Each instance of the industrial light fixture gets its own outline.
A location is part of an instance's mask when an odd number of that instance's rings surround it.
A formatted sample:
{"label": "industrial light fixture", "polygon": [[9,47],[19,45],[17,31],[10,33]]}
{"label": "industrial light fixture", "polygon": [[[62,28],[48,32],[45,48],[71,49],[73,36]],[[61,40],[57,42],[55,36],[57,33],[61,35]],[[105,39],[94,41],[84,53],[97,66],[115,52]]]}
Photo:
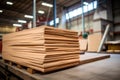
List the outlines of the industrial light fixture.
{"label": "industrial light fixture", "polygon": [[45,2],[42,2],[42,5],[45,6],[49,7],[53,7],[53,5]]}
{"label": "industrial light fixture", "polygon": [[4,12],[2,11],[4,10],[0,10],[0,13]]}
{"label": "industrial light fixture", "polygon": [[8,1],[7,0],[6,4],[11,5],[13,5],[13,3]]}
{"label": "industrial light fixture", "polygon": [[88,5],[90,3],[84,2],[83,3],[84,5]]}
{"label": "industrial light fixture", "polygon": [[19,23],[26,23],[28,21],[22,20],[18,20]]}
{"label": "industrial light fixture", "polygon": [[33,18],[33,16],[29,15],[24,15],[24,17],[29,18]]}
{"label": "industrial light fixture", "polygon": [[40,10],[39,9],[38,13],[42,14],[46,13],[44,11]]}
{"label": "industrial light fixture", "polygon": [[13,24],[13,26],[18,27],[22,27],[22,25],[20,24]]}

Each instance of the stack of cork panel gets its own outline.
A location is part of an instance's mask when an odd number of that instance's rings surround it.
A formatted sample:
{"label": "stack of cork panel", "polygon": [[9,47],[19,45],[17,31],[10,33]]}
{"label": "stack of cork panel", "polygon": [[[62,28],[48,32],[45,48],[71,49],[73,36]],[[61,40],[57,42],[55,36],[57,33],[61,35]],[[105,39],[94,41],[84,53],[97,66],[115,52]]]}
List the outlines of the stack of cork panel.
{"label": "stack of cork panel", "polygon": [[41,26],[36,28],[25,30],[18,32],[11,33],[3,36],[3,46],[2,55],[3,59],[11,61],[24,66],[37,70],[43,72],[47,72],[55,70],[72,66],[78,65],[79,63],[79,52],[80,52],[78,39],[77,32],[72,31],[68,30],[56,29],[51,27],[45,26]]}

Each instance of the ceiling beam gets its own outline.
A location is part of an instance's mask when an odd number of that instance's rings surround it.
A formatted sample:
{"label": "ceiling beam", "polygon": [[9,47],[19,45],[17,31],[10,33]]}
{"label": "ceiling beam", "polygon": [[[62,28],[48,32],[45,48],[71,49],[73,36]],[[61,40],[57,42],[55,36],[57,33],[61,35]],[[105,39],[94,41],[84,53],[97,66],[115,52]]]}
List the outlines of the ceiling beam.
{"label": "ceiling beam", "polygon": [[15,16],[14,17],[12,16],[7,15],[3,14],[2,15],[1,13],[0,18],[12,20],[18,21],[16,20],[21,19],[25,19],[27,18],[23,18]]}
{"label": "ceiling beam", "polygon": [[20,13],[15,11],[5,9],[1,9],[3,10],[3,13],[2,14],[6,13],[7,11],[7,13],[10,12],[15,13],[14,16],[17,14],[22,15],[24,16],[25,14],[24,13]]}
{"label": "ceiling beam", "polygon": [[13,7],[8,5],[5,5],[0,3],[0,9],[2,9],[12,11],[17,12],[21,14],[32,14],[32,13],[25,11],[21,10],[23,9]]}
{"label": "ceiling beam", "polygon": [[9,23],[16,23],[18,21],[14,20],[11,20],[3,18],[0,18],[0,23],[4,22]]}
{"label": "ceiling beam", "polygon": [[12,24],[8,22],[9,23],[3,22],[1,24],[0,22],[0,27],[7,26],[12,26]]}

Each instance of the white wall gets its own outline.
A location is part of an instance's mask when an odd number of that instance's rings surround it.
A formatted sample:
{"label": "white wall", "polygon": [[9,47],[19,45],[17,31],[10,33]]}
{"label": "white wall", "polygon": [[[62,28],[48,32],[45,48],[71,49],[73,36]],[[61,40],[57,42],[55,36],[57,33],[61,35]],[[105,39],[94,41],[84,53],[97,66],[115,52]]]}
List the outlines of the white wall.
{"label": "white wall", "polygon": [[[76,31],[81,32],[83,28],[82,27],[82,18],[80,18],[80,19],[72,21],[71,23],[72,25],[71,30],[75,30]],[[93,15],[89,15],[91,16],[88,16],[85,17],[85,30],[89,30],[89,29],[93,28]],[[89,21],[88,18],[88,17],[89,17]]]}

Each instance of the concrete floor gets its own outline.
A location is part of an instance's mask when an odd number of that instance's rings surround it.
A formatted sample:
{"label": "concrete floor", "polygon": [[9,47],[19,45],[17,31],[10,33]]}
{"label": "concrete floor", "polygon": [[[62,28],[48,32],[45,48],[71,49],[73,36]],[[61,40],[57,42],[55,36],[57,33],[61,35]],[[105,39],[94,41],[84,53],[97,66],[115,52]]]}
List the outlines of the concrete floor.
{"label": "concrete floor", "polygon": [[86,64],[75,67],[68,69],[56,72],[50,74],[42,75],[42,80],[120,80],[120,54],[111,54],[111,58],[109,58],[102,60]]}

